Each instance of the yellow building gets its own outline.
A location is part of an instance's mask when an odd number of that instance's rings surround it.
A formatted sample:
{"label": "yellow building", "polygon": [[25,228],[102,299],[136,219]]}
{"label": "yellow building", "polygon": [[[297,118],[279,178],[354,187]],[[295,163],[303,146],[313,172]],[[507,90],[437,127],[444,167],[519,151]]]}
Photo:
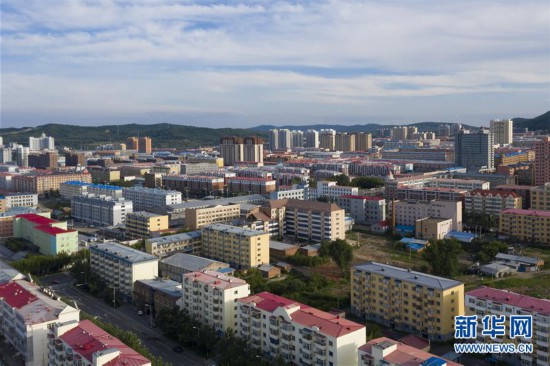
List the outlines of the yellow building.
{"label": "yellow building", "polygon": [[240,217],[240,203],[235,205],[227,205],[225,206],[219,205],[211,207],[199,208],[189,208],[185,210],[185,226],[192,230],[197,230],[205,226],[215,223],[220,223],[229,222]]}
{"label": "yellow building", "polygon": [[539,210],[550,211],[550,182],[543,185],[544,186],[536,187],[531,188],[531,204],[530,208],[534,210]]}
{"label": "yellow building", "polygon": [[452,231],[452,219],[430,218],[423,218],[416,221],[416,237],[422,239],[434,239],[438,240],[444,238],[446,234]]}
{"label": "yellow building", "polygon": [[369,262],[362,265],[356,266],[351,269],[351,307],[353,315],[399,330],[420,335],[431,340],[441,341],[452,339],[454,335],[454,316],[464,315],[464,284],[457,281],[413,271],[406,269],[374,262]]}
{"label": "yellow building", "polygon": [[167,215],[160,215],[142,211],[140,212],[128,213],[126,217],[126,232],[131,237],[150,237],[153,232],[158,232],[169,228]]}
{"label": "yellow building", "polygon": [[546,244],[550,244],[550,211],[536,210],[512,209],[508,209],[500,212],[499,227],[499,231],[501,234],[508,235],[519,240]]}
{"label": "yellow building", "polygon": [[59,190],[61,183],[69,181],[81,181],[86,183],[90,183],[92,182],[90,173],[62,173],[26,175],[16,176],[12,177],[12,191],[23,192],[28,192],[40,194],[53,190]]}
{"label": "yellow building", "polygon": [[269,264],[269,242],[270,234],[267,233],[224,224],[213,224],[202,228],[202,251],[204,257],[229,263],[234,268],[238,269],[245,268],[256,268],[263,264]]}

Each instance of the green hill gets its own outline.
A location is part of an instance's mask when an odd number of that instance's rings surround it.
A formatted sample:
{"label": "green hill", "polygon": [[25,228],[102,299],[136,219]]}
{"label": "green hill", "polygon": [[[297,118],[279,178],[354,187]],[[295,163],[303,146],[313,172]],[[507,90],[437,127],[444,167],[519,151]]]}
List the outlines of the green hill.
{"label": "green hill", "polygon": [[518,128],[523,130],[523,129],[527,128],[531,131],[537,131],[550,132],[550,111],[549,111],[541,115],[531,119],[519,118],[513,118],[514,124],[514,129]]}
{"label": "green hill", "polygon": [[12,128],[6,129],[0,129],[0,136],[4,138],[4,143],[15,142],[27,145],[29,136],[38,137],[43,133],[56,139],[56,146],[65,146],[77,148],[92,148],[97,145],[112,142],[126,142],[127,138],[133,136],[150,136],[153,140],[153,147],[163,147],[186,148],[217,145],[222,136],[255,136],[266,137],[265,133],[244,129],[235,129],[229,128],[217,129],[169,124],[139,125],[141,124],[111,125],[94,127],[56,124],[48,124],[46,125],[32,128],[28,127],[17,129]]}

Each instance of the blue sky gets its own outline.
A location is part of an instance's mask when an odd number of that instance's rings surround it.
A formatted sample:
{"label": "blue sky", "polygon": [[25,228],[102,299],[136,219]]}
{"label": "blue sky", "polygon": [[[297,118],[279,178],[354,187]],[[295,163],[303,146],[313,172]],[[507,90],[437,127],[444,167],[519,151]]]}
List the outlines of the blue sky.
{"label": "blue sky", "polygon": [[487,124],[490,118],[533,117],[550,110],[550,4],[547,0],[435,1],[411,0],[363,1],[251,1],[87,0],[1,0],[1,127],[16,127],[55,123],[94,125],[110,123],[150,123],[165,122],[217,127],[249,127],[261,124],[356,123],[407,123],[421,121],[459,121],[476,125]]}

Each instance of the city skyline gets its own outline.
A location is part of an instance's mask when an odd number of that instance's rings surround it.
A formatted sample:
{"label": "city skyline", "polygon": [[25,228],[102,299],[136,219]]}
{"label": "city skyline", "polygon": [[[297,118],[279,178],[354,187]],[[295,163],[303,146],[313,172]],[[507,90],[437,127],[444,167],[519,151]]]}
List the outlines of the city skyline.
{"label": "city skyline", "polygon": [[231,2],[153,1],[105,1],[93,4],[85,1],[6,1],[0,5],[2,13],[2,110],[0,127],[36,126],[51,123],[90,125],[163,122],[210,127],[252,127],[264,124],[282,125],[333,124],[404,124],[425,121],[459,122],[476,126],[487,125],[490,119],[538,116],[547,111],[550,98],[550,7],[546,1],[506,2],[483,1],[474,3],[393,2],[387,3],[353,1],[287,2],[244,1],[237,4]]}

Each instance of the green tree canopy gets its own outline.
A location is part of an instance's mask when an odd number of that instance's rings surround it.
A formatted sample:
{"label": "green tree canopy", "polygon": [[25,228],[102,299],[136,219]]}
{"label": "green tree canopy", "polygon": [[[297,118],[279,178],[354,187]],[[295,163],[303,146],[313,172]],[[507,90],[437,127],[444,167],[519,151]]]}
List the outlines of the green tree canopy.
{"label": "green tree canopy", "polygon": [[384,186],[384,181],[382,178],[376,177],[357,177],[352,180],[350,184],[351,186],[358,187],[362,189],[366,189],[379,188]]}
{"label": "green tree canopy", "polygon": [[432,274],[447,277],[456,277],[459,273],[458,255],[463,251],[461,245],[456,239],[443,239],[439,240],[430,240],[430,244],[426,248],[423,253],[423,257],[428,263],[431,269]]}

